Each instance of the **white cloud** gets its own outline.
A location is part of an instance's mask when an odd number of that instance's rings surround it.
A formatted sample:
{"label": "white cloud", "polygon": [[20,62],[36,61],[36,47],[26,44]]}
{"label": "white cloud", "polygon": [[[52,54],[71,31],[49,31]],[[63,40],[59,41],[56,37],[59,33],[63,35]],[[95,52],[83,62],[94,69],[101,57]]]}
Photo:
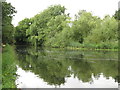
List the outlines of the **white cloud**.
{"label": "white cloud", "polygon": [[114,13],[118,8],[118,4],[119,0],[7,0],[7,2],[11,2],[14,7],[16,8],[17,12],[17,13],[14,18],[13,23],[15,25],[17,25],[17,23],[26,17],[32,17],[38,13],[45,9],[49,6],[51,5],[58,4],[64,5],[67,9],[67,13],[68,11],[72,17],[80,10],[84,10],[82,9],[93,12],[93,14],[98,16],[100,17],[104,17],[106,14],[113,15]]}

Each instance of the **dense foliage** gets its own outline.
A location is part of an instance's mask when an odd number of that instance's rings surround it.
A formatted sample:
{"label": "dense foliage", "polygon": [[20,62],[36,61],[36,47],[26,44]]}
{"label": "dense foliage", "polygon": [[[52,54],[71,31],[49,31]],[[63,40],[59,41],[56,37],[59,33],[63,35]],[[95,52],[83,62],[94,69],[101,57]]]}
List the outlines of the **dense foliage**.
{"label": "dense foliage", "polygon": [[[2,66],[1,71],[2,69],[2,76],[0,73],[0,75],[2,79],[2,83],[1,80],[0,82],[3,85],[0,85],[0,89],[2,86],[2,89],[11,88],[16,88],[15,82],[16,78],[16,67],[15,62],[14,60],[16,59],[15,56],[14,48],[8,45],[5,46],[7,47],[2,48],[1,46],[0,49],[0,57],[2,58],[2,62],[1,60],[0,63]],[[1,7],[0,5],[1,8],[2,6],[2,21],[1,19],[2,23],[2,42],[4,47],[5,45],[3,44],[11,44],[15,42],[14,38],[15,30],[14,26],[12,24],[12,19],[14,15],[14,13],[16,13],[15,9],[10,3],[4,2],[0,2]]]}
{"label": "dense foliage", "polygon": [[115,13],[113,16],[115,19],[120,20],[120,8],[117,12],[116,10]]}
{"label": "dense foliage", "polygon": [[15,12],[16,14],[16,11],[14,7],[9,3],[5,2],[2,2],[2,42],[5,43],[13,43],[14,41],[14,27],[11,22],[12,22],[12,19],[14,15]]}
{"label": "dense foliage", "polygon": [[102,19],[96,16],[93,16],[91,12],[88,12],[84,10],[79,11],[78,14],[75,15],[75,19],[73,22],[67,13],[65,12],[66,8],[63,6],[59,5],[55,5],[49,7],[40,13],[29,19],[27,18],[19,22],[18,26],[16,27],[16,31],[15,35],[16,37],[16,41],[19,43],[26,44],[24,43],[31,44],[37,46],[59,47],[76,47],[99,48],[108,48],[106,49],[114,48],[114,49],[118,48],[118,39],[117,30],[118,30],[117,26],[118,24],[116,19],[117,17],[116,15],[118,12],[112,17],[108,16],[106,16]]}
{"label": "dense foliage", "polygon": [[[112,17],[108,16],[106,16],[102,19],[96,16],[93,16],[91,12],[88,12],[84,10],[79,11],[78,14],[75,15],[75,20],[72,21],[68,13],[65,12],[66,8],[64,6],[58,5],[51,6],[44,10],[40,13],[31,18],[26,18],[23,20],[19,22],[18,27],[17,25],[15,29],[11,22],[15,12],[16,13],[15,9],[10,3],[4,2],[2,4],[3,12],[2,10],[3,20],[2,26],[3,30],[2,35],[3,43],[14,43],[16,40],[16,44],[29,44],[37,46],[59,47],[76,47],[99,48],[105,48],[109,49],[114,48],[114,49],[118,48],[118,34],[117,36],[118,30],[118,24],[117,20],[119,20],[119,14],[120,10],[116,11],[114,15]],[[14,38],[15,36],[15,40],[14,42]]]}
{"label": "dense foliage", "polygon": [[27,42],[27,38],[26,34],[27,28],[28,30],[31,24],[31,20],[27,18],[23,19],[25,20],[20,21],[18,26],[16,28],[15,32],[15,36],[16,44],[26,44]]}
{"label": "dense foliage", "polygon": [[34,18],[33,16],[32,21],[33,21],[30,27],[27,31],[26,33],[28,37],[29,42],[30,42],[35,45],[41,45],[39,46],[46,45],[45,43],[47,42],[48,43],[52,43],[47,41],[51,41],[50,39],[54,38],[55,36],[63,30],[65,21],[66,21],[67,17],[67,15],[65,15],[65,8],[60,6],[61,5],[56,5],[58,6],[52,6],[45,10],[39,14],[37,14]]}

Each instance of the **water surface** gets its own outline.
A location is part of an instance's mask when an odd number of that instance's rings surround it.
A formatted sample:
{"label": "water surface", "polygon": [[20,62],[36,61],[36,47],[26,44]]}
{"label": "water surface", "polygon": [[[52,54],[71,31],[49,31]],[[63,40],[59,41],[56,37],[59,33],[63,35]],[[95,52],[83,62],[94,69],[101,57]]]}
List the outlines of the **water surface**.
{"label": "water surface", "polygon": [[117,80],[118,74],[118,54],[117,52],[99,51],[91,51],[71,50],[67,49],[49,48],[38,48],[21,46],[17,46],[16,49],[18,60],[16,60],[17,64],[17,74],[19,75],[17,78],[16,83],[18,88],[117,88],[118,86],[118,78]]}

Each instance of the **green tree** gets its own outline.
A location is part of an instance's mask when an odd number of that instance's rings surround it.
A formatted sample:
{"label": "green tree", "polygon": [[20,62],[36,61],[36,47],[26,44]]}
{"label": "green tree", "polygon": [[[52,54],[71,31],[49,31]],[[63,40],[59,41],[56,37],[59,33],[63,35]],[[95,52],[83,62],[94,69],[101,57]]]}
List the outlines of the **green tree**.
{"label": "green tree", "polygon": [[105,16],[103,20],[99,23],[97,25],[92,31],[90,35],[86,38],[86,43],[87,41],[89,45],[89,43],[94,44],[98,46],[97,49],[98,47],[101,48],[110,48],[117,47],[118,41],[117,27],[118,25],[117,21],[112,17],[108,16]]}
{"label": "green tree", "polygon": [[28,42],[28,37],[30,37],[26,35],[26,32],[28,28],[29,30],[31,23],[32,25],[32,20],[28,18],[23,19],[25,20],[20,21],[17,27],[16,26],[15,35],[15,39],[17,44],[24,44]]}
{"label": "green tree", "polygon": [[[118,21],[118,39],[120,42],[120,7],[119,10],[115,12],[116,13],[112,16]],[[120,45],[120,44],[119,43],[119,45]]]}
{"label": "green tree", "polygon": [[47,24],[48,27],[46,36],[46,40],[45,45],[47,46],[58,47],[62,47],[67,46],[68,43],[69,45],[69,38],[67,37],[69,37],[67,33],[69,33],[70,29],[69,25],[70,21],[70,17],[67,15],[60,15],[56,16],[56,17],[51,19]]}
{"label": "green tree", "polygon": [[2,39],[3,43],[13,43],[14,41],[14,27],[11,22],[12,22],[12,19],[14,15],[15,12],[16,14],[16,11],[14,7],[9,3],[5,2],[2,2]]}
{"label": "green tree", "polygon": [[72,31],[73,35],[72,38],[76,41],[82,44],[84,42],[84,38],[88,36],[93,28],[96,26],[96,21],[100,19],[99,18],[95,16],[94,16],[89,12],[87,12],[84,10],[81,11],[79,11],[77,16],[76,14],[76,18],[73,22],[72,27]]}
{"label": "green tree", "polygon": [[[60,5],[56,5],[54,6],[50,6],[50,7],[46,9],[42,12],[39,14],[38,14],[32,18],[33,20],[33,22],[31,26],[30,25],[30,29],[27,30],[27,35],[30,35],[29,40],[29,41],[35,45],[40,45],[40,46],[44,45],[44,43],[46,40],[46,36],[48,35],[49,31],[49,29],[47,29],[51,27],[48,27],[49,22],[52,21],[51,19],[55,20],[54,19],[57,17],[55,16],[64,15],[65,11],[65,8]],[[60,27],[59,28],[60,30]]]}
{"label": "green tree", "polygon": [[120,8],[118,11],[117,10],[113,16],[115,19],[120,20]]}

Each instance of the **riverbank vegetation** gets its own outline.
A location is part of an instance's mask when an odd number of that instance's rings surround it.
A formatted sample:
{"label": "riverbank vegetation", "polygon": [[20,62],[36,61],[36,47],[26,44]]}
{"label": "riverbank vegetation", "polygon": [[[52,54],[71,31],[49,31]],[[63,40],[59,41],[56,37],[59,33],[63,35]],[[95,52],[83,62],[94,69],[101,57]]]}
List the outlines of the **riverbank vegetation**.
{"label": "riverbank vegetation", "polygon": [[13,47],[9,45],[8,45],[3,49],[2,58],[2,88],[16,88],[16,85],[15,82],[17,74],[16,76],[16,69],[17,71],[15,60],[17,59],[15,54],[14,47]]}
{"label": "riverbank vegetation", "polygon": [[[65,47],[78,49],[83,48],[88,50],[93,49],[101,50],[112,49],[110,50],[118,49],[118,39],[119,27],[118,23],[120,19],[120,10],[116,11],[115,15],[111,16],[107,15],[102,19],[98,16],[94,16],[91,12],[87,12],[86,10],[80,10],[75,16],[73,20],[69,13],[66,13],[66,9],[64,6],[58,5],[54,5],[50,6],[46,9],[41,12],[30,18],[26,18],[19,22],[17,26],[16,27],[12,24],[12,20],[14,15],[16,12],[15,8],[11,4],[6,2],[2,2],[2,13],[2,43],[3,47],[2,52],[2,87],[5,88],[16,88],[15,82],[16,78],[16,68],[15,61],[16,57],[15,52],[13,47],[7,44],[9,44],[22,45],[40,47],[48,47],[61,48],[65,48]],[[50,67],[51,66],[53,66],[53,71],[57,72],[56,71],[53,64],[57,64],[58,63],[61,65],[62,65],[60,60],[60,63],[59,62],[56,61],[52,64],[50,60],[49,62],[47,61],[43,62],[39,61],[38,63],[34,62],[33,65],[36,64],[36,66],[32,66],[35,68],[39,66],[39,64],[43,64],[42,68],[40,69],[42,70],[43,67],[48,67],[44,65],[51,63]],[[69,62],[73,69],[75,68],[73,61],[69,61]],[[65,73],[61,71],[64,75],[61,77],[61,81],[65,75],[69,75],[68,71]],[[56,78],[53,80],[58,80],[57,75],[59,78],[59,74],[60,73],[56,74]],[[66,67],[69,67],[65,63],[63,67],[67,69]],[[114,64],[114,62],[111,66],[111,68],[116,65],[116,62],[115,65]],[[46,75],[45,80],[47,81],[46,77],[50,74],[47,74]],[[114,79],[117,75],[113,75]],[[61,83],[55,82],[55,84],[59,84]],[[28,65],[26,63],[22,63],[24,66],[24,64]],[[60,66],[58,65],[58,68],[61,69]],[[48,73],[51,73],[51,71],[48,71]],[[53,81],[49,83],[54,83]],[[20,58],[24,57],[24,55]],[[44,75],[43,73],[43,77],[44,79]],[[52,78],[47,77],[50,79]]]}
{"label": "riverbank vegetation", "polygon": [[74,20],[70,17],[70,13],[66,13],[66,9],[64,6],[58,5],[53,5],[49,7],[41,12],[35,15],[34,17],[30,18],[26,18],[19,22],[17,26],[15,28],[11,23],[12,19],[14,15],[16,12],[15,8],[9,4],[5,3],[3,3],[3,13],[3,36],[2,34],[3,39],[3,43],[13,43],[19,45],[19,44],[26,45],[30,45],[46,47],[58,47],[56,48],[65,47],[69,47],[86,48],[91,49],[89,48],[96,49],[118,49],[118,24],[119,18],[118,13],[119,15],[119,10],[115,12],[116,13],[112,16],[106,15],[103,19],[99,18],[101,17],[95,16],[90,12],[85,11],[87,10],[81,10],[75,15]]}
{"label": "riverbank vegetation", "polygon": [[76,20],[72,21],[70,15],[69,17],[69,13],[65,13],[66,9],[64,6],[58,5],[53,5],[55,6],[51,6],[40,13],[31,18],[25,18],[24,20],[20,21],[17,27],[16,28],[15,34],[16,44],[22,43],[23,44],[27,43],[26,44],[38,46],[53,47],[73,47],[86,48],[105,49],[117,49],[118,47],[118,23],[115,16],[110,17],[109,15],[106,16],[102,19],[97,16],[93,16],[91,12],[88,12],[84,10],[79,11],[78,14],[75,15],[75,19]]}
{"label": "riverbank vegetation", "polygon": [[0,48],[0,50],[2,53],[2,62],[1,60],[2,66],[2,77],[1,75],[2,81],[2,89],[4,89],[8,88],[8,90],[11,88],[16,88],[15,79],[16,81],[16,70],[17,70],[15,62],[15,52],[13,47],[7,44],[14,44],[15,40],[14,37],[15,33],[13,32],[15,32],[15,28],[12,24],[12,19],[14,15],[15,12],[16,14],[16,11],[14,7],[9,3],[5,2],[2,2],[2,4],[1,3],[0,1],[0,5],[2,5],[2,43],[1,46],[2,44],[2,48]]}
{"label": "riverbank vegetation", "polygon": [[14,38],[15,32],[15,28],[12,23],[12,18],[13,20],[14,13],[16,13],[15,7],[13,7],[10,3],[4,2],[2,2],[2,43],[4,44],[9,43],[7,44],[11,44],[15,42]]}

